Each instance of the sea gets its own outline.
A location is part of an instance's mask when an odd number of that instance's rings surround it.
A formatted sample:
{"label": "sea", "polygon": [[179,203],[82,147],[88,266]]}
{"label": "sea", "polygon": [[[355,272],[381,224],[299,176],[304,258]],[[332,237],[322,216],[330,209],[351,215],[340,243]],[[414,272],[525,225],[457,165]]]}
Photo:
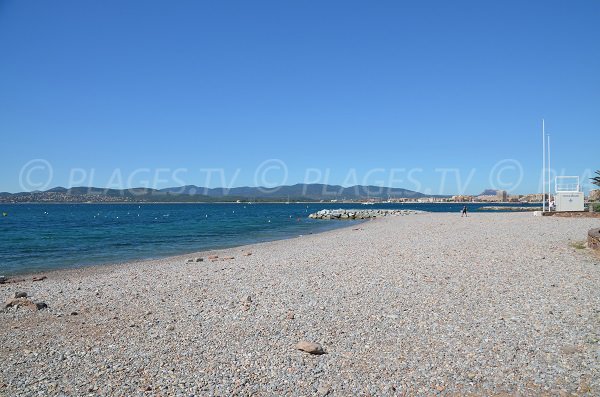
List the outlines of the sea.
{"label": "sea", "polygon": [[[460,212],[464,203],[384,203],[371,205],[328,203],[254,203],[160,204],[0,204],[0,273],[0,277],[93,265],[120,263],[135,260],[159,258],[205,250],[225,248],[260,242],[290,238],[320,232],[364,221],[317,220],[309,219],[308,214],[323,209],[354,208],[367,209],[410,209],[434,212]],[[468,203],[469,212],[478,212],[482,206],[540,206],[536,204],[498,204]]]}

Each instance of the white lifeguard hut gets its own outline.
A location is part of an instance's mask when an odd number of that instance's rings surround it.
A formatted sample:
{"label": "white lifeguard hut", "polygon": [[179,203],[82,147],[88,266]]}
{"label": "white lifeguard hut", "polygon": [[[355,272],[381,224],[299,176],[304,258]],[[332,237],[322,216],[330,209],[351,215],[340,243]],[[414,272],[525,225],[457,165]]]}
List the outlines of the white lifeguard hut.
{"label": "white lifeguard hut", "polygon": [[584,211],[584,194],[581,190],[580,180],[578,176],[555,176],[555,207],[557,212],[566,211]]}

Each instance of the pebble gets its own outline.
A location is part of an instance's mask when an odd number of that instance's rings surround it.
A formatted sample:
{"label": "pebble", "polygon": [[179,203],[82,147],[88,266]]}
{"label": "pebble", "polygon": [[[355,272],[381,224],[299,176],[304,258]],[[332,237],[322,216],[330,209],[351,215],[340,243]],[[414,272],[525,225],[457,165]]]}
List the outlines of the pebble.
{"label": "pebble", "polygon": [[323,348],[319,343],[305,341],[301,341],[296,344],[296,349],[303,351],[310,354],[319,355],[324,354],[325,352]]}

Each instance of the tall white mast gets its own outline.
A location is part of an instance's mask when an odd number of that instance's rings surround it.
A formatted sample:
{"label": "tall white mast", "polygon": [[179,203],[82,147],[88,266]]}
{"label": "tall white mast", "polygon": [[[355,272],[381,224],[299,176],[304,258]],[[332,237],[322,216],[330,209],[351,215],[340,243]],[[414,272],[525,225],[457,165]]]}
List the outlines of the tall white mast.
{"label": "tall white mast", "polygon": [[547,138],[547,146],[548,166],[548,210],[550,210],[551,194],[551,173],[550,152],[550,136],[548,133]]}
{"label": "tall white mast", "polygon": [[545,123],[543,118],[542,120],[542,141],[543,145],[542,150],[543,156],[542,177],[543,179],[542,184],[543,190],[542,195],[543,211],[544,213],[546,208],[545,203],[545,190],[546,186],[545,175],[545,167],[546,163],[545,156],[546,151],[545,144],[546,139],[545,138]]}

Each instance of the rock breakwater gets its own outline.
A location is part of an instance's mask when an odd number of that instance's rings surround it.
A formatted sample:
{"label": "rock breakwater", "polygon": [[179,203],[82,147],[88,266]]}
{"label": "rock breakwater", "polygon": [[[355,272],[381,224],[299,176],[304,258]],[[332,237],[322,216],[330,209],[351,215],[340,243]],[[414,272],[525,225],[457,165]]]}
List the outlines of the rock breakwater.
{"label": "rock breakwater", "polygon": [[366,209],[365,210],[359,209],[339,209],[333,210],[326,209],[310,214],[308,217],[312,219],[340,220],[368,219],[372,218],[390,216],[401,216],[422,213],[425,211],[411,210],[404,210]]}

